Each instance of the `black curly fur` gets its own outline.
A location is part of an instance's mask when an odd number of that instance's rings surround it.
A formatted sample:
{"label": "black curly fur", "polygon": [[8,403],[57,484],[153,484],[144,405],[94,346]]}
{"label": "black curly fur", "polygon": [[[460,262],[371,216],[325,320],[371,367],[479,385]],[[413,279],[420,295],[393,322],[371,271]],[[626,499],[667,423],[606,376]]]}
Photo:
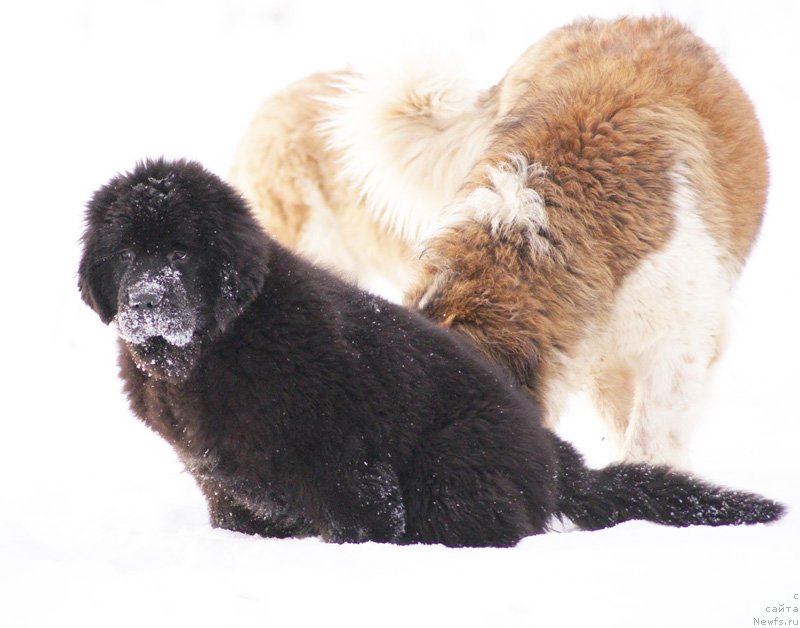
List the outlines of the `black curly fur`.
{"label": "black curly fur", "polygon": [[[620,464],[590,471],[572,447],[541,426],[539,408],[498,370],[476,354],[458,334],[439,328],[418,314],[356,289],[295,257],[261,232],[239,195],[195,162],[157,160],[140,164],[132,173],[116,177],[89,202],[79,280],[82,297],[108,323],[122,310],[141,306],[130,302],[132,292],[141,293],[141,277],[169,272],[171,281],[135,320],[168,316],[180,303],[191,309],[193,335],[180,347],[157,335],[138,344],[120,340],[121,374],[134,412],[172,445],[196,479],[207,500],[213,526],[274,537],[317,535],[336,542],[442,543],[453,546],[509,546],[528,535],[545,532],[552,516],[567,517],[584,529],[597,529],[635,518],[671,525],[757,523],[778,519],[783,507],[759,496],[714,487],[669,469]],[[180,299],[170,292],[179,286]]]}

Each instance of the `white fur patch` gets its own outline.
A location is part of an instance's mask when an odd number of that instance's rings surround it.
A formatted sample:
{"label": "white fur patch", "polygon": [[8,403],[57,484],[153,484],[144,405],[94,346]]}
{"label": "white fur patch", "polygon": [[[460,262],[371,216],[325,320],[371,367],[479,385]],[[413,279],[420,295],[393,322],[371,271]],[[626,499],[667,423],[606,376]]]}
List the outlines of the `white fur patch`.
{"label": "white fur patch", "polygon": [[[544,254],[551,244],[541,233],[547,229],[547,216],[544,201],[538,192],[527,186],[531,177],[546,176],[546,171],[540,164],[529,164],[523,156],[509,156],[508,161],[487,169],[487,177],[491,186],[476,188],[465,198],[449,206],[443,219],[424,239],[442,231],[457,228],[465,223],[476,222],[487,225],[494,236],[500,236],[509,231],[522,231],[534,255]],[[423,310],[451,279],[452,275],[446,266],[441,267],[416,304],[417,309]],[[422,250],[425,255],[423,243]]]}
{"label": "white fur patch", "polygon": [[585,339],[572,357],[559,356],[565,379],[552,381],[546,394],[548,409],[559,408],[567,391],[591,385],[593,379],[621,367],[631,373],[630,390],[616,389],[618,393],[629,396],[630,413],[621,420],[628,430],[612,432],[620,457],[626,460],[685,466],[688,432],[703,404],[708,383],[710,366],[722,347],[727,309],[735,274],[730,271],[722,248],[713,237],[702,217],[702,209],[682,167],[678,166],[673,172],[674,232],[662,249],[650,255],[625,279],[616,293],[613,309],[607,321],[586,331]]}
{"label": "white fur patch", "polygon": [[298,186],[302,192],[303,200],[310,209],[309,217],[304,225],[297,247],[299,253],[314,263],[333,271],[343,273],[353,281],[364,274],[351,252],[346,239],[341,232],[339,223],[331,208],[323,196],[316,184],[306,179],[298,180]]}
{"label": "white fur patch", "polygon": [[449,68],[444,69],[426,61],[369,77],[354,77],[340,84],[344,95],[325,101],[333,108],[330,117],[319,126],[328,137],[331,148],[341,153],[343,174],[360,190],[372,215],[385,227],[410,244],[415,244],[440,221],[445,207],[450,202],[487,144],[492,117],[480,103],[478,92]]}
{"label": "white fur patch", "polygon": [[629,323],[617,325],[616,336],[628,354],[637,356],[635,374],[636,389],[631,416],[623,447],[625,459],[685,465],[687,432],[691,427],[705,400],[711,363],[721,349],[727,310],[734,278],[726,268],[724,252],[710,233],[702,218],[695,193],[679,167],[672,173],[675,228],[672,239],[662,251],[651,256],[626,281],[618,302],[619,320],[627,319]]}
{"label": "white fur patch", "polygon": [[346,280],[396,303],[402,302],[403,288],[411,282],[410,272],[405,272],[400,263],[395,265],[391,278],[386,276],[372,264],[364,262],[367,258],[359,248],[364,246],[360,239],[348,232],[341,219],[334,212],[315,183],[305,179],[297,182],[302,193],[304,201],[311,211],[303,227],[297,246],[297,252],[312,262],[323,267]]}
{"label": "white fur patch", "polygon": [[530,164],[522,155],[510,155],[508,160],[495,167],[488,167],[486,174],[491,186],[475,188],[466,198],[450,206],[445,219],[438,229],[453,228],[466,221],[476,221],[489,227],[494,235],[501,235],[509,231],[523,231],[535,254],[541,252],[549,246],[549,242],[539,234],[547,228],[548,220],[544,201],[539,193],[528,185],[532,177],[546,176],[546,170],[539,164]]}

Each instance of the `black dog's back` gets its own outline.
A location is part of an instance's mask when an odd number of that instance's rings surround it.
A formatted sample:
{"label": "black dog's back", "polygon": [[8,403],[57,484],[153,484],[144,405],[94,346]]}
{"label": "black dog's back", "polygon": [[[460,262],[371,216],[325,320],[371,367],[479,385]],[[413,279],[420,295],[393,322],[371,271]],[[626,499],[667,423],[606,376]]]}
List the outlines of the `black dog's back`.
{"label": "black dog's back", "polygon": [[[307,494],[316,490],[325,522],[317,532],[336,540],[375,540],[401,542],[438,542],[453,545],[509,545],[528,535],[543,532],[555,508],[553,447],[539,421],[537,408],[457,337],[412,312],[357,289],[304,263],[273,243],[270,276],[261,295],[217,344],[203,371],[215,379],[200,383],[203,390],[213,386],[219,400],[213,412],[218,415],[231,397],[241,397],[241,382],[257,380],[258,386],[248,394],[247,415],[258,415],[248,425],[248,440],[264,431],[264,447],[274,447],[274,440],[282,440],[287,451],[280,474],[293,479],[286,492]],[[223,389],[216,374],[225,370],[230,387]],[[261,350],[252,353],[261,337]]]}
{"label": "black dog's back", "polygon": [[[621,465],[590,471],[573,448],[540,426],[538,407],[496,367],[485,362],[460,336],[437,326],[415,313],[359,290],[306,263],[261,234],[239,197],[222,182],[193,163],[142,164],[135,180],[148,180],[147,168],[157,168],[153,186],[169,179],[171,187],[183,185],[191,204],[155,212],[114,200],[115,213],[124,206],[141,220],[185,211],[185,219],[170,222],[179,233],[162,233],[164,221],[154,222],[151,229],[165,241],[194,242],[189,257],[198,266],[184,271],[198,281],[185,287],[188,303],[211,299],[192,314],[199,323],[187,347],[173,348],[156,339],[157,358],[166,364],[176,352],[184,361],[180,370],[150,368],[139,347],[121,340],[122,373],[134,411],[173,445],[205,493],[213,525],[266,536],[320,535],[329,540],[442,543],[454,546],[505,546],[546,530],[551,516],[567,517],[589,530],[635,517],[674,525],[744,523],[775,520],[782,511],[778,505],[757,496],[710,487],[681,474],[645,466]],[[93,230],[109,229],[103,210],[108,194],[97,194],[91,208],[80,283],[89,304],[105,303],[104,320],[115,316],[109,295],[125,294],[117,285],[94,285],[117,277],[93,258]],[[125,175],[110,184],[117,195],[127,187]],[[197,242],[195,233],[209,223],[208,242]],[[208,286],[221,285],[220,294],[208,296]],[[237,276],[247,272],[244,289]],[[180,226],[195,220],[194,230]],[[204,202],[212,189],[213,203]]]}

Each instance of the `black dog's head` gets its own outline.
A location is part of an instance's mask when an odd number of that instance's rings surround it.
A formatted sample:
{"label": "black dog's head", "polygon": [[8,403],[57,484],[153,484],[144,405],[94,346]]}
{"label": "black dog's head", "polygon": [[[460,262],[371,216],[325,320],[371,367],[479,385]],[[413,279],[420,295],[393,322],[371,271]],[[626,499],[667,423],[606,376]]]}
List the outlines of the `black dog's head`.
{"label": "black dog's head", "polygon": [[180,379],[190,372],[203,341],[224,331],[261,289],[267,270],[267,241],[236,192],[197,163],[185,161],[168,162],[162,159],[139,164],[132,172],[117,176],[96,192],[88,204],[82,256],[79,269],[79,286],[83,300],[93,308],[105,323],[113,322],[140,367],[152,375]]}

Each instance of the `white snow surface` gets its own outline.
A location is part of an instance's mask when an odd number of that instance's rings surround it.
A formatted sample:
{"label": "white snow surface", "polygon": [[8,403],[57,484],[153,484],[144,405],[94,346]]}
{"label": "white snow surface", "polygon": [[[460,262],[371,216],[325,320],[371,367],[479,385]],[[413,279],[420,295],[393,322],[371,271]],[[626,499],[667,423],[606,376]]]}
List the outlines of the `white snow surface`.
{"label": "white snow surface", "polygon": [[[471,2],[410,0],[401,3],[211,0],[116,2],[112,0],[42,0],[4,4],[0,14],[3,241],[3,405],[0,414],[0,626],[231,626],[235,625],[462,626],[751,626],[776,619],[798,626],[800,599],[800,413],[797,400],[800,266],[795,255],[800,224],[796,195],[800,50],[796,33],[800,6],[792,1],[729,2],[634,0],[535,2],[528,0]],[[327,545],[317,540],[270,540],[210,529],[200,492],[168,446],[131,416],[117,377],[115,333],[82,303],[75,283],[85,202],[96,188],[143,157],[190,157],[225,175],[241,132],[263,97],[310,72],[351,65],[362,69],[425,49],[458,55],[480,85],[490,85],[528,45],[550,30],[581,16],[643,13],[674,13],[714,46],[751,95],[763,124],[771,154],[771,191],[763,233],[736,292],[729,343],[691,449],[694,470],[709,480],[764,493],[790,506],[786,518],[770,526],[675,529],[634,521],[600,532],[563,531],[526,539],[513,549],[454,550],[436,546]],[[589,407],[577,397],[562,430],[597,466],[608,460],[601,433]]]}

